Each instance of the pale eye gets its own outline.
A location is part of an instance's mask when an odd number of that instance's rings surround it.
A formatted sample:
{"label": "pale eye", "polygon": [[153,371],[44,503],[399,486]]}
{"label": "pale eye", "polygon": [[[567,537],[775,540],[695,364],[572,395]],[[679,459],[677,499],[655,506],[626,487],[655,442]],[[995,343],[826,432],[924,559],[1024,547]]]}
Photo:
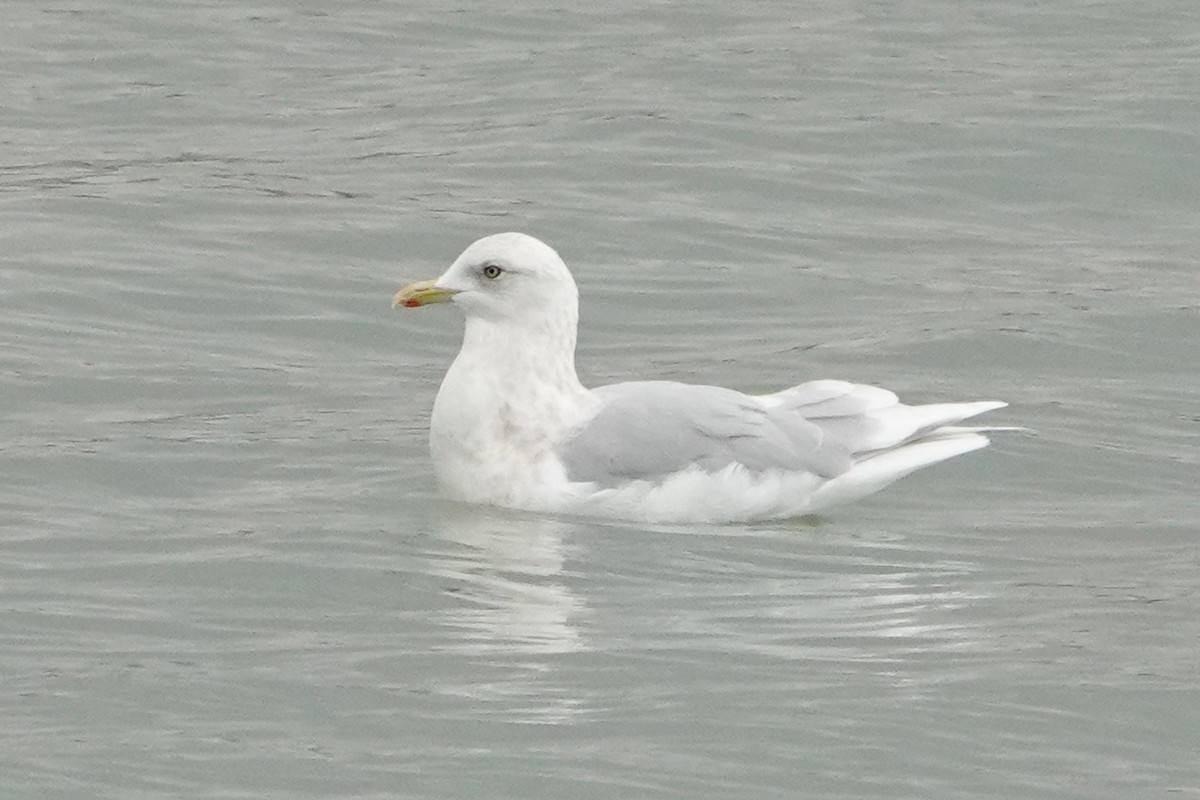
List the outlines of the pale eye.
{"label": "pale eye", "polygon": [[503,274],[504,270],[499,266],[495,264],[487,264],[483,267],[482,272],[483,276],[491,280],[497,279]]}

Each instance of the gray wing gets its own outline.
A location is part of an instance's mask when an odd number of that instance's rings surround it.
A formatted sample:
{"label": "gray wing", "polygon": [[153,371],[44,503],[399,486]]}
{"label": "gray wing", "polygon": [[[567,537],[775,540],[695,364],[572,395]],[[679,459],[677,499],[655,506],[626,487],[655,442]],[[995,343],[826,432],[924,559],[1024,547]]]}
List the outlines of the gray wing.
{"label": "gray wing", "polygon": [[774,468],[809,471],[830,478],[848,470],[852,461],[847,447],[781,403],[774,408],[760,400],[725,388],[654,381],[617,384],[594,390],[601,403],[599,411],[564,444],[559,454],[570,479],[610,485],[629,480],[654,479],[694,466],[713,472],[737,462],[753,472]]}

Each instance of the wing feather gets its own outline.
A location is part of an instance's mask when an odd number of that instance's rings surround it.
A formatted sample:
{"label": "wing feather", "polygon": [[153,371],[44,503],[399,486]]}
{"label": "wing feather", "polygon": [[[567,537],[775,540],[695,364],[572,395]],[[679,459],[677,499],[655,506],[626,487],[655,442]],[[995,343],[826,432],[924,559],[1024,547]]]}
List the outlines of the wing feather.
{"label": "wing feather", "polygon": [[850,452],[839,442],[831,439],[821,428],[793,412],[764,404],[761,399],[719,387],[691,385],[662,381],[615,384],[595,391],[602,404],[596,414],[576,431],[559,452],[570,479],[610,485],[630,480],[654,480],[692,467],[714,472],[735,463],[755,472],[773,469],[813,472],[826,478],[840,474],[850,467]]}

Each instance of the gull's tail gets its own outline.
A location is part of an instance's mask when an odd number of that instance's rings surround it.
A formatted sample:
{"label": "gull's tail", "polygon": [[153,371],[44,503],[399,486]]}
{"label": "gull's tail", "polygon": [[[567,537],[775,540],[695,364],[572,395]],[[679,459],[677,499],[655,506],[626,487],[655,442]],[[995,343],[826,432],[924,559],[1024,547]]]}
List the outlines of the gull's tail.
{"label": "gull's tail", "polygon": [[945,435],[941,433],[888,450],[874,452],[855,462],[851,469],[839,476],[828,481],[816,490],[811,499],[811,511],[816,511],[835,505],[856,500],[876,492],[919,469],[989,445],[989,439],[978,432],[960,432]]}
{"label": "gull's tail", "polygon": [[1012,429],[964,426],[956,424],[977,415],[1006,406],[1005,402],[985,401],[908,406],[900,402],[895,393],[875,387],[838,381],[813,381],[763,398],[765,403],[794,411],[846,445],[853,454],[853,464],[849,470],[825,482],[812,494],[809,511],[815,511],[866,496],[919,469],[986,446],[989,442],[985,431]]}

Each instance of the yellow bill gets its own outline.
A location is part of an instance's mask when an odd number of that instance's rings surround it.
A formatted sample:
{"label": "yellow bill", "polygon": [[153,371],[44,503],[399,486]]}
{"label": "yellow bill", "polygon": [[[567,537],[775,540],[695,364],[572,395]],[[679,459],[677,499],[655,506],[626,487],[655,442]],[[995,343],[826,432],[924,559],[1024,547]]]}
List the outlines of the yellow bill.
{"label": "yellow bill", "polygon": [[394,295],[392,304],[393,308],[398,306],[415,307],[432,304],[449,302],[456,292],[438,287],[435,280],[427,280],[405,286]]}

